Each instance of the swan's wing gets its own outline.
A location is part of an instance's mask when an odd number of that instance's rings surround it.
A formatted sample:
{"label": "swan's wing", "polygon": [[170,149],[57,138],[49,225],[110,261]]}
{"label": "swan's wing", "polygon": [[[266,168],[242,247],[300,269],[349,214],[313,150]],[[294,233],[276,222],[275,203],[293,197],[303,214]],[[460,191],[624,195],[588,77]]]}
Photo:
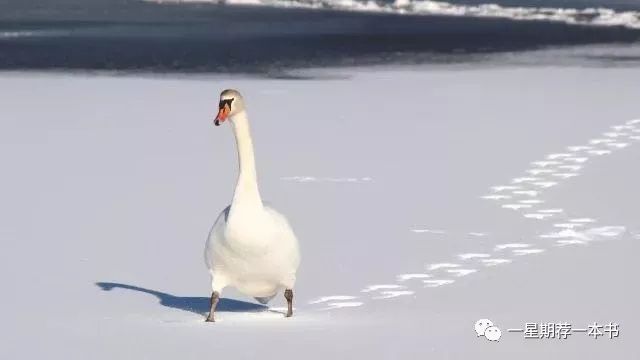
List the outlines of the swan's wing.
{"label": "swan's wing", "polygon": [[230,209],[230,205],[223,209],[220,213],[210,231],[206,241],[204,254],[205,262],[209,269],[213,268],[213,257],[214,249],[216,245],[222,237],[225,231],[226,227]]}
{"label": "swan's wing", "polygon": [[293,236],[295,239],[295,235],[291,226],[288,220],[285,216],[275,209],[269,205],[265,205],[264,208],[271,220],[274,225],[280,236]]}
{"label": "swan's wing", "polygon": [[286,253],[292,268],[297,269],[300,259],[299,247],[298,240],[287,218],[282,214],[270,206],[265,206],[265,209],[271,218],[275,227],[275,233],[277,237],[276,243],[281,250]]}

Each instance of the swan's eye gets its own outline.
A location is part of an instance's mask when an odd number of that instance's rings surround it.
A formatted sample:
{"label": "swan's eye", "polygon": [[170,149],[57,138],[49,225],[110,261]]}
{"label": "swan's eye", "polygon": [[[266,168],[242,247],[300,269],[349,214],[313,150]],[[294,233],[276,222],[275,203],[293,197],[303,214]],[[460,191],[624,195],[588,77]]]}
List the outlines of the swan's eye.
{"label": "swan's eye", "polygon": [[223,109],[226,104],[230,110],[231,109],[231,105],[234,99],[235,98],[230,98],[232,99],[228,99],[220,100],[219,105],[219,109]]}

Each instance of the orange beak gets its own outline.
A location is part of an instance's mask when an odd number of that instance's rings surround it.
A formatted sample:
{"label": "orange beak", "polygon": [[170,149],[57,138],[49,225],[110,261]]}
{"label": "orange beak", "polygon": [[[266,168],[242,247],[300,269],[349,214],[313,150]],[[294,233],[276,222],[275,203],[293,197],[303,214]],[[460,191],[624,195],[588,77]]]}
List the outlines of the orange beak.
{"label": "orange beak", "polygon": [[220,107],[219,111],[214,121],[215,126],[219,126],[220,124],[226,120],[230,112],[230,106],[226,103],[224,103],[222,107]]}

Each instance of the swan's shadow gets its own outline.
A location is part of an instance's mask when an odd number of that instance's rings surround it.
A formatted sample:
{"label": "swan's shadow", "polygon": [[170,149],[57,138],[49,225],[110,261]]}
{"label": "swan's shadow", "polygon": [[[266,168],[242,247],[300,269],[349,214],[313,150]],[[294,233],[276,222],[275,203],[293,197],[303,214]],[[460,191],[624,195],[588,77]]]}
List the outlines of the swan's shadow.
{"label": "swan's shadow", "polygon": [[[104,291],[110,291],[115,288],[118,288],[146,293],[154,296],[158,299],[160,304],[167,307],[191,312],[200,315],[206,315],[210,309],[210,298],[206,297],[189,297],[177,296],[162,292],[131,285],[109,282],[98,282],[95,284]],[[268,307],[260,304],[225,298],[221,298],[216,308],[216,312],[256,312],[269,311]]]}

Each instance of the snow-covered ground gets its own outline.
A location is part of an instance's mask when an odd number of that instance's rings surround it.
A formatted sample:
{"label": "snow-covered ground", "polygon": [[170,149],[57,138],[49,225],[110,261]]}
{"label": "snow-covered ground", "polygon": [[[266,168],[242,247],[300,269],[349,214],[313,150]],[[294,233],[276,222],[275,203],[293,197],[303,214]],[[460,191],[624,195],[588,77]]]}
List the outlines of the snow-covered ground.
{"label": "snow-covered ground", "polygon": [[[0,194],[0,279],[2,286],[0,359],[94,359],[289,358],[526,359],[637,358],[640,353],[633,342],[640,334],[637,279],[640,232],[640,120],[640,73],[635,69],[572,68],[568,67],[440,68],[335,70],[305,81],[224,77],[149,78],[121,76],[3,73],[0,77],[0,163],[2,167]],[[233,138],[228,126],[212,127],[220,90],[229,87],[240,89],[249,103],[262,194],[290,219],[301,241],[303,259],[295,294],[294,318],[282,318],[283,298],[278,296],[267,309],[231,290],[224,291],[217,324],[204,323],[210,289],[202,254],[206,234],[218,213],[230,200],[237,168]],[[567,339],[530,339],[509,330],[544,322],[570,322],[577,329],[593,324],[619,323],[620,335],[612,339],[575,333]],[[503,331],[499,343],[475,336],[474,322],[487,317]]]}

